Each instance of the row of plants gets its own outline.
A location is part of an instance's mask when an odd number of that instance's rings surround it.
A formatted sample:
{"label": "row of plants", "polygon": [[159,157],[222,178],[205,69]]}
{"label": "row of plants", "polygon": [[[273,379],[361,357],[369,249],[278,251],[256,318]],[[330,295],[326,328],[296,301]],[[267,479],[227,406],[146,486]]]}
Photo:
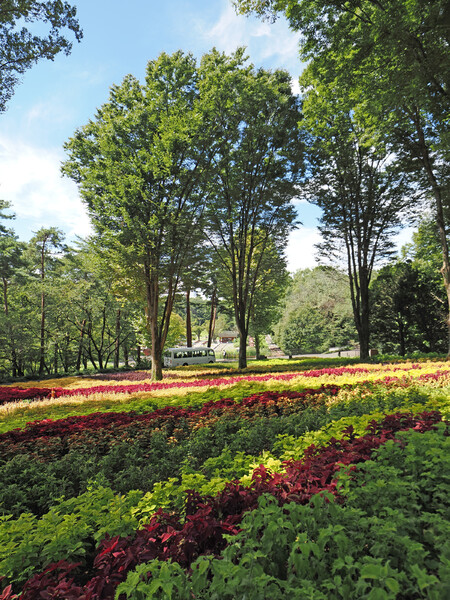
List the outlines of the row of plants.
{"label": "row of plants", "polygon": [[[337,497],[339,505],[346,505],[351,494],[355,494],[354,477],[359,478],[356,490],[368,486],[356,464],[372,459],[374,450],[390,443],[387,459],[402,457],[411,440],[396,437],[399,431],[412,429],[415,435],[430,432],[426,445],[428,459],[426,465],[418,465],[417,452],[410,454],[415,460],[413,473],[416,477],[407,490],[403,486],[400,507],[408,507],[414,494],[414,510],[427,507],[424,521],[439,530],[449,485],[443,467],[449,463],[447,425],[436,426],[440,419],[439,412],[435,411],[415,415],[398,413],[372,423],[364,436],[356,437],[350,426],[342,440],[333,439],[323,448],[311,447],[301,461],[287,461],[283,473],[271,473],[262,466],[255,470],[248,487],[236,481],[229,482],[216,496],[203,497],[192,491],[187,494],[183,514],[158,511],[144,527],[125,534],[111,532],[102,539],[94,551],[86,552],[90,539],[74,544],[74,535],[67,541],[67,520],[65,534],[69,552],[33,575],[24,583],[20,597],[27,600],[46,597],[71,599],[144,598],[156,597],[167,598],[214,597],[214,587],[224,585],[225,572],[218,566],[217,557],[221,556],[227,544],[250,552],[238,567],[245,572],[253,560],[266,575],[249,597],[257,599],[263,585],[266,593],[275,585],[276,598],[294,584],[304,590],[304,574],[312,557],[316,571],[322,557],[330,561],[328,543],[334,543],[333,556],[340,565],[327,573],[323,565],[319,570],[326,574],[319,587],[325,591],[333,580],[329,575],[338,572],[346,573],[347,584],[343,587],[335,576],[333,588],[348,592],[350,583],[356,584],[356,590],[366,592],[371,579],[377,579],[376,587],[395,594],[369,597],[396,597],[409,568],[415,571],[416,581],[409,582],[409,588],[418,592],[430,586],[440,595],[445,586],[436,575],[447,567],[445,550],[434,541],[442,542],[450,527],[440,528],[437,540],[420,530],[414,536],[428,538],[426,547],[417,539],[404,557],[397,548],[393,554],[397,564],[391,565],[366,550],[367,561],[354,552],[354,557],[341,551],[353,546],[350,536],[359,533],[359,546],[371,539],[363,536],[359,527],[354,530],[328,523],[329,535],[322,539],[303,537],[293,556],[286,544],[286,531],[280,527],[280,519],[269,521],[257,536],[263,548],[270,543],[271,553],[256,550],[245,535],[250,524],[254,536],[259,530],[253,526],[262,515],[254,515],[241,526],[245,513],[271,507],[271,512],[288,503],[290,512],[295,510],[290,503],[307,505],[316,493],[325,491]],[[237,567],[227,551],[225,556],[228,572],[225,578],[234,580],[234,587],[222,590],[226,598],[235,598],[233,590],[245,588],[247,578],[237,581],[233,575]],[[365,515],[352,509],[354,525],[359,520],[367,531],[367,507],[373,507],[371,490],[377,482],[372,481],[365,495]],[[390,484],[383,469],[384,478],[378,484],[378,500]],[[355,581],[346,572],[349,566],[362,577]],[[382,536],[377,535],[378,555],[382,554]],[[53,532],[53,552],[61,552],[61,539],[58,549]],[[402,538],[396,545],[402,549],[407,542]],[[376,520],[373,515],[369,530],[375,529]],[[323,595],[318,597],[350,597],[341,595]],[[408,564],[420,555],[420,563]],[[13,592],[10,586],[5,593],[12,597]],[[334,502],[329,496],[324,507]],[[22,561],[21,578],[27,561]],[[199,583],[203,589],[200,595],[191,594],[199,591]],[[260,500],[269,494],[272,501]],[[396,525],[405,528],[406,520]],[[443,547],[449,550],[448,537]],[[414,533],[414,526],[409,525],[410,534]],[[169,567],[163,570],[161,560]],[[131,529],[130,519],[124,523]],[[292,573],[291,558],[296,569]],[[289,544],[298,540],[298,533]],[[169,588],[172,595],[165,595]]]}
{"label": "row of plants", "polygon": [[[351,543],[354,568],[344,575],[350,567],[340,549],[342,564],[334,577],[332,569],[321,575],[325,588],[312,577],[311,591],[306,593],[306,576],[299,580],[283,550],[279,556],[253,556],[251,552],[240,559],[233,552],[247,547],[246,510],[241,511],[236,522],[226,523],[226,497],[248,498],[255,492],[257,480],[262,486],[247,509],[260,520],[259,511],[270,514],[284,502],[313,502],[306,507],[314,513],[316,498],[308,494],[308,485],[315,481],[304,467],[312,457],[366,440],[380,438],[364,459],[370,459],[375,447],[392,445],[381,431],[413,428],[413,434],[430,437],[427,462],[439,455],[437,473],[421,475],[418,466],[406,482],[434,478],[431,485],[440,485],[437,495],[445,506],[449,490],[444,461],[449,459],[447,427],[438,421],[450,415],[449,391],[442,364],[414,370],[416,377],[390,377],[353,385],[329,385],[316,389],[296,389],[298,378],[286,383],[269,379],[256,385],[271,387],[243,398],[243,389],[255,383],[243,382],[226,389],[210,388],[203,399],[201,390],[167,399],[172,406],[155,409],[165,398],[141,395],[117,406],[90,415],[76,414],[56,420],[46,419],[0,434],[0,504],[3,515],[0,519],[0,574],[4,598],[86,598],[212,598],[315,597],[369,597],[362,583],[371,584],[364,569],[378,569],[380,580],[389,579],[389,585],[372,587],[382,595],[372,597],[442,597],[442,544],[434,544],[434,533],[429,535],[437,570],[418,560],[392,574],[385,561],[373,566],[374,553],[363,545],[358,555],[352,532],[344,531]],[[346,509],[349,495],[363,463],[355,472],[351,465],[363,459],[358,457],[341,470],[344,460],[335,462],[336,480],[329,478],[321,465],[320,490],[337,497],[339,510]],[[252,564],[263,573],[261,586],[247,592],[240,578]],[[307,477],[291,498],[287,491],[294,478],[293,464]],[[184,546],[192,550],[189,567],[170,553]],[[418,575],[411,585],[417,595],[402,595],[405,573]],[[278,537],[278,526],[268,525],[275,547],[285,548],[286,536]],[[448,517],[441,508],[433,518],[442,532],[448,527]],[[205,540],[215,538],[213,523],[219,528],[221,548],[205,546]],[[395,504],[376,519],[394,518]],[[47,401],[64,411],[69,408],[56,399]],[[404,544],[414,543],[426,534],[423,530]],[[404,454],[407,445],[402,441],[392,443]],[[150,540],[146,534],[150,522],[155,526]],[[363,531],[368,517],[363,517],[357,531]],[[274,492],[274,487],[287,496],[283,501]],[[336,576],[335,591],[326,588]],[[416,509],[415,519],[422,518],[422,509]],[[281,568],[288,577],[273,575]],[[127,566],[116,561],[121,554]],[[390,573],[383,578],[380,574],[384,568]],[[329,548],[322,559],[327,565]],[[311,549],[305,564],[315,554]],[[96,408],[107,406],[96,400]],[[302,597],[292,590],[303,589]],[[5,420],[12,427],[15,418]],[[270,566],[272,558],[279,566]]]}
{"label": "row of plants", "polygon": [[[362,425],[367,426],[367,416],[399,409],[445,407],[445,400],[430,401],[429,392],[369,383],[340,390],[336,385],[313,390],[275,392],[268,391],[237,401],[230,399],[206,403],[198,408],[167,408],[139,414],[132,412],[107,412],[56,420],[41,420],[0,435],[0,508],[17,516],[24,510],[43,515],[61,495],[72,497],[84,492],[92,478],[99,476],[117,492],[126,493],[133,488],[151,492],[154,485],[163,480],[182,476],[188,464],[191,472],[198,472],[202,475],[233,478],[244,475],[250,464],[264,452],[274,460],[300,456],[307,444],[317,440],[311,434],[343,418],[362,417]],[[241,458],[236,463],[232,460],[235,454]]]}
{"label": "row of plants", "polygon": [[[54,386],[40,387],[28,387],[0,386],[0,404],[24,400],[38,400],[44,398],[55,398],[77,396],[90,396],[96,394],[134,394],[142,392],[154,392],[179,388],[216,387],[230,386],[244,382],[288,382],[294,380],[311,378],[320,380],[345,376],[350,377],[371,374],[371,379],[406,373],[410,376],[421,377],[425,376],[438,377],[450,375],[450,371],[446,363],[432,363],[431,367],[420,363],[409,363],[400,365],[375,365],[332,367],[302,371],[295,371],[288,373],[270,373],[262,375],[226,375],[212,379],[202,378],[190,378],[182,380],[156,382],[148,383],[130,383],[130,379],[120,378],[120,385],[114,378],[105,385],[92,385],[90,381],[84,381],[80,387],[62,387]],[[148,377],[148,373],[143,372],[144,378]]]}

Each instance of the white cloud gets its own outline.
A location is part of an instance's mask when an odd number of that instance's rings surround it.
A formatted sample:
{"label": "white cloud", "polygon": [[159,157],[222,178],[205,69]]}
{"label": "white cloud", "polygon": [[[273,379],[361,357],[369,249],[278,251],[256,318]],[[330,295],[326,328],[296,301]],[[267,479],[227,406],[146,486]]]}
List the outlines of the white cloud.
{"label": "white cloud", "polygon": [[416,230],[416,228],[408,226],[399,231],[395,238],[395,245],[398,252],[400,252],[401,248],[406,244],[412,242],[412,235]]}
{"label": "white cloud", "polygon": [[[229,53],[235,51],[238,46],[246,46],[253,61],[259,64],[268,62],[272,68],[284,68],[292,72],[299,73],[302,69],[298,53],[299,34],[292,32],[284,19],[280,18],[274,23],[263,22],[255,17],[247,17],[236,14],[235,10],[229,0],[224,0],[223,10],[218,20],[211,26],[201,19],[197,23],[198,34],[224,52]],[[293,79],[298,78],[297,73]]]}
{"label": "white cloud", "polygon": [[313,268],[318,265],[315,255],[315,250],[314,245],[320,241],[320,234],[317,229],[301,227],[290,234],[289,240],[286,252],[289,272],[294,272],[300,269]]}
{"label": "white cloud", "polygon": [[11,202],[16,218],[12,225],[21,240],[28,239],[41,227],[57,227],[63,230],[69,240],[78,235],[83,237],[91,233],[91,226],[85,209],[79,197],[76,185],[70,180],[62,177],[60,173],[60,164],[64,157],[62,151],[48,150],[8,138],[0,136],[0,198]]}

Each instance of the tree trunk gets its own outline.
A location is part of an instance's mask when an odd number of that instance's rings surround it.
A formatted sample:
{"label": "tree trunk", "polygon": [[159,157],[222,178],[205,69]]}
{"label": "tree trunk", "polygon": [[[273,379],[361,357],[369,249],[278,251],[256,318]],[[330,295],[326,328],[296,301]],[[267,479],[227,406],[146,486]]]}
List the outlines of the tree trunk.
{"label": "tree trunk", "polygon": [[216,317],[217,309],[216,290],[214,287],[211,299],[211,305],[210,320],[208,334],[208,342],[206,346],[211,347],[213,339]]}
{"label": "tree trunk", "polygon": [[78,349],[76,364],[76,370],[80,372],[83,351],[84,341],[85,328],[86,324],[86,319],[83,319],[81,326],[80,338],[79,342]]}
{"label": "tree trunk", "polygon": [[[97,370],[97,366],[95,360],[93,356],[92,347],[92,323],[90,320],[88,323],[87,333],[89,341],[87,349],[87,354],[88,352],[89,359],[95,370]],[[98,368],[102,368],[101,363]],[[99,358],[101,359],[101,355]]]}
{"label": "tree trunk", "polygon": [[247,333],[240,332],[239,347],[239,360],[238,365],[239,369],[245,369],[247,366],[247,357],[246,353],[247,345]]}
{"label": "tree trunk", "polygon": [[58,371],[58,345],[55,341],[54,350],[54,355],[53,359],[54,369],[54,374],[57,375]]}
{"label": "tree trunk", "polygon": [[360,292],[361,296],[360,303],[361,310],[360,321],[360,330],[358,331],[360,347],[360,358],[365,359],[369,358],[370,350],[370,337],[369,306],[369,284],[365,273],[363,272],[360,276]]}
{"label": "tree trunk", "polygon": [[151,270],[148,266],[146,269],[146,301],[147,327],[151,337],[151,376],[152,380],[162,380],[163,376],[162,371],[162,356],[161,339],[158,324],[158,314],[159,292],[159,288],[157,275],[152,274]]}
{"label": "tree trunk", "polygon": [[186,294],[186,343],[187,347],[192,347],[192,325],[191,318],[190,295],[190,289],[187,289]]}
{"label": "tree trunk", "polygon": [[163,379],[162,368],[161,352],[160,343],[160,339],[157,331],[153,331],[158,328],[151,324],[152,338],[151,359],[152,363],[151,370],[151,376],[152,380],[158,381]]}
{"label": "tree trunk", "polygon": [[447,353],[450,357],[450,264],[449,251],[446,233],[446,228],[443,205],[442,190],[437,180],[433,167],[429,146],[426,140],[420,117],[418,110],[409,114],[415,126],[418,140],[420,158],[435,200],[436,218],[436,223],[440,238],[443,263],[441,270],[445,290],[447,297]]}
{"label": "tree trunk", "polygon": [[45,294],[42,290],[41,297],[41,309],[40,332],[40,339],[39,362],[39,368],[38,372],[40,377],[43,374],[45,365],[45,320],[46,316],[45,309]]}
{"label": "tree trunk", "polygon": [[114,365],[114,369],[118,369],[119,367],[120,344],[121,326],[121,310],[117,308],[116,316],[115,339]]}
{"label": "tree trunk", "polygon": [[400,350],[400,354],[401,356],[405,356],[406,352],[405,337],[404,324],[401,315],[399,315],[398,322],[399,332]]}
{"label": "tree trunk", "polygon": [[256,332],[254,338],[255,342],[255,346],[256,360],[260,360],[260,347],[259,336]]}
{"label": "tree trunk", "polygon": [[139,344],[136,348],[136,362],[138,365],[141,361],[141,347]]}
{"label": "tree trunk", "polygon": [[47,240],[47,236],[43,241],[41,252],[41,281],[42,285],[41,298],[41,311],[40,334],[40,340],[39,363],[39,376],[42,376],[44,370],[45,364],[45,321],[46,317],[45,308],[45,292],[43,287],[45,278],[45,245]]}
{"label": "tree trunk", "polygon": [[3,284],[3,291],[4,311],[6,319],[7,325],[7,330],[9,339],[9,343],[11,352],[11,367],[12,377],[16,377],[19,373],[16,350],[14,334],[13,329],[9,321],[9,314],[8,291],[8,280],[4,277],[2,278]]}
{"label": "tree trunk", "polygon": [[129,365],[129,358],[128,345],[126,341],[125,341],[123,345],[123,352],[124,360],[124,364],[127,368]]}

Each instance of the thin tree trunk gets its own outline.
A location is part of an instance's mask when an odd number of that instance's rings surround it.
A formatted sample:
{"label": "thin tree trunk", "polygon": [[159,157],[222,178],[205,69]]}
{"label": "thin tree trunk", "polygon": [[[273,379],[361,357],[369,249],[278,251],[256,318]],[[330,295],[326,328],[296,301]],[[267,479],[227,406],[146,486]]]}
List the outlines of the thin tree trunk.
{"label": "thin tree trunk", "polygon": [[54,355],[53,359],[54,369],[54,374],[56,375],[58,372],[58,345],[55,341],[54,350]]}
{"label": "thin tree trunk", "polygon": [[[97,371],[97,367],[92,351],[92,323],[93,322],[89,321],[87,331],[87,333],[89,341],[87,349],[87,352],[92,365]],[[100,362],[99,368],[101,369],[102,368],[101,363]],[[101,360],[101,355],[99,357]]]}
{"label": "thin tree trunk", "polygon": [[211,307],[209,327],[208,334],[208,341],[207,346],[211,348],[214,333],[216,317],[217,310],[216,293],[216,288],[214,288],[211,299]]}
{"label": "thin tree trunk", "polygon": [[47,237],[45,237],[42,243],[41,254],[41,281],[42,285],[41,296],[41,311],[40,334],[39,368],[39,376],[42,376],[44,370],[45,364],[45,321],[46,317],[45,308],[45,293],[44,289],[45,271],[45,248]]}
{"label": "thin tree trunk", "polygon": [[15,377],[18,375],[18,368],[17,357],[14,334],[13,329],[9,321],[9,314],[8,291],[8,280],[4,277],[2,278],[3,284],[3,291],[4,311],[6,319],[7,325],[7,330],[8,334],[11,353],[11,368],[12,376]]}
{"label": "thin tree trunk", "polygon": [[399,315],[398,322],[399,332],[400,350],[400,354],[401,356],[405,356],[406,352],[405,337],[404,324],[401,315]]}
{"label": "thin tree trunk", "polygon": [[86,323],[86,319],[83,319],[81,326],[80,338],[79,342],[78,349],[76,364],[76,370],[80,372],[82,358],[84,342],[85,329]]}
{"label": "thin tree trunk", "polygon": [[117,369],[119,368],[120,342],[121,328],[121,310],[117,308],[116,317],[115,340],[114,364],[114,368]]}
{"label": "thin tree trunk", "polygon": [[187,289],[186,294],[186,343],[187,347],[192,347],[192,325],[191,318],[190,295],[190,289]]}
{"label": "thin tree trunk", "polygon": [[124,341],[123,348],[124,363],[125,367],[128,367],[129,365],[129,356],[128,345],[126,341]]}
{"label": "thin tree trunk", "polygon": [[45,294],[43,290],[41,293],[41,309],[40,332],[40,340],[39,363],[39,376],[43,375],[45,364],[45,321],[46,317],[45,308]]}
{"label": "thin tree trunk", "polygon": [[70,341],[69,334],[66,334],[66,341],[65,345],[63,358],[64,368],[66,374],[69,370],[69,347]]}
{"label": "thin tree trunk", "polygon": [[360,296],[361,294],[360,303],[361,308],[359,337],[360,349],[360,358],[365,359],[369,358],[370,350],[370,332],[369,309],[369,286],[368,279],[364,268],[360,272]]}
{"label": "thin tree trunk", "polygon": [[255,343],[255,347],[256,359],[259,360],[260,360],[260,347],[259,336],[256,332],[254,337]]}
{"label": "thin tree trunk", "polygon": [[147,266],[146,273],[147,321],[147,327],[150,333],[151,339],[151,378],[157,381],[163,379],[162,368],[162,352],[160,334],[158,326],[158,312],[159,292],[158,279]]}

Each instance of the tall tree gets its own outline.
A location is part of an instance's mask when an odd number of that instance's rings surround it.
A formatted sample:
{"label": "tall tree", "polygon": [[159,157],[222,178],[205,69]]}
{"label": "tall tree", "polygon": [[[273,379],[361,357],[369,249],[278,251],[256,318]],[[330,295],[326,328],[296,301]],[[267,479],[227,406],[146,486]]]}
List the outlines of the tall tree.
{"label": "tall tree", "polygon": [[45,369],[49,370],[46,364],[46,330],[48,285],[47,280],[48,271],[56,260],[56,254],[64,248],[63,240],[64,238],[62,231],[56,228],[41,228],[31,239],[29,243],[29,255],[32,261],[34,259],[36,271],[38,273],[40,294],[40,316],[39,339],[39,367],[38,372],[41,377]]}
{"label": "tall tree", "polygon": [[[0,4],[0,112],[5,111],[7,103],[13,95],[15,87],[26,70],[43,58],[53,60],[59,52],[69,54],[73,45],[66,36],[65,31],[73,32],[76,40],[80,41],[82,37],[82,32],[76,17],[76,8],[68,3],[60,0],[49,0],[41,2],[34,0],[2,0]],[[43,32],[47,25],[49,31]],[[38,24],[37,28],[32,24]]]}
{"label": "tall tree", "polygon": [[445,217],[445,207],[450,204],[450,121],[448,117],[450,110],[450,6],[447,0],[353,0],[349,3],[338,0],[235,0],[234,4],[243,12],[254,11],[266,17],[273,18],[280,12],[285,13],[292,29],[302,32],[301,55],[322,84],[353,100],[354,108],[372,117],[372,127],[395,144],[395,151],[407,159],[406,170],[411,170],[424,190],[428,191],[434,202],[434,216],[439,233],[442,259],[441,271],[447,295],[448,315],[448,341],[450,353],[450,265],[449,250],[446,234],[448,223]]}
{"label": "tall tree", "polygon": [[302,190],[305,198],[323,209],[319,227],[323,240],[318,246],[321,252],[326,256],[345,261],[349,280],[355,324],[358,334],[361,358],[369,357],[370,334],[369,319],[369,287],[374,266],[393,252],[392,233],[400,226],[414,198],[408,178],[394,159],[389,148],[372,133],[363,116],[354,112],[345,99],[339,98],[335,93],[319,83],[307,68],[302,80],[306,90],[304,106],[305,118],[304,125],[310,133],[309,149],[309,182]]}
{"label": "tall tree", "polygon": [[211,185],[213,200],[207,213],[207,229],[210,242],[216,251],[230,282],[235,321],[239,332],[239,368],[246,368],[246,345],[255,292],[263,261],[271,243],[276,243],[281,250],[286,246],[288,232],[295,226],[296,215],[291,200],[297,193],[296,185],[302,165],[302,150],[301,135],[298,125],[301,115],[298,99],[291,92],[289,74],[283,71],[268,72],[261,69],[257,71],[250,65],[245,65],[244,49],[240,49],[230,58],[215,51],[203,58],[201,69],[200,91],[211,98],[211,109],[214,113],[218,143],[214,158],[215,176]]}
{"label": "tall tree", "polygon": [[121,266],[123,274],[142,291],[152,343],[152,378],[162,379],[162,351],[168,332],[170,317],[181,274],[190,260],[191,251],[199,242],[202,232],[202,220],[205,197],[200,185],[208,169],[214,148],[201,99],[198,92],[196,63],[192,56],[178,52],[170,56],[163,53],[157,60],[148,62],[145,82],[142,86],[134,77],[128,75],[120,86],[113,86],[109,101],[99,109],[95,119],[79,130],[65,146],[69,156],[62,170],[77,182],[95,228],[104,246],[116,256],[116,264]]}

